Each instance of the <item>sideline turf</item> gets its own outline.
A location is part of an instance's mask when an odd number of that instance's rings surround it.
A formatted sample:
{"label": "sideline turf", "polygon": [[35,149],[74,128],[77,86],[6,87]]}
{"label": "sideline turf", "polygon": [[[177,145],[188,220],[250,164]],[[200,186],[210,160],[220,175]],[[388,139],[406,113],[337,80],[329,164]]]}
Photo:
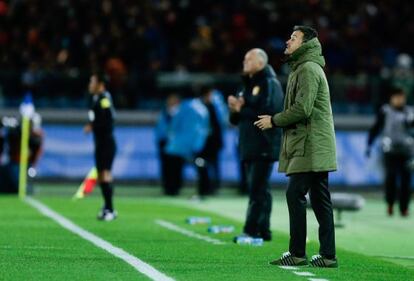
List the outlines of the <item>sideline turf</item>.
{"label": "sideline turf", "polygon": [[[336,240],[337,246],[349,250],[371,256],[380,256],[389,261],[414,269],[414,212],[410,217],[406,218],[401,217],[397,214],[392,217],[388,217],[385,213],[385,206],[381,196],[369,194],[365,196],[366,200],[366,204],[362,210],[358,212],[344,212],[342,216],[342,220],[345,224],[345,228],[336,228]],[[217,198],[193,206],[198,209],[218,213],[226,217],[234,219],[243,223],[247,202],[245,198]],[[271,224],[273,229],[278,230],[284,233],[289,233],[289,227],[288,212],[283,192],[274,193],[274,200]],[[312,210],[308,210],[307,214],[308,226],[308,236],[310,240],[318,241],[318,225]],[[183,200],[179,203],[185,206],[189,204],[188,200]],[[385,258],[388,257],[400,257],[393,259]]]}
{"label": "sideline turf", "polygon": [[[276,231],[274,242],[266,243],[264,247],[243,247],[229,243],[225,245],[213,245],[206,242],[187,237],[163,228],[154,223],[154,219],[163,219],[204,235],[209,235],[205,226],[192,226],[185,224],[184,219],[190,215],[210,215],[215,223],[236,225],[237,231],[241,231],[241,223],[233,219],[195,209],[214,203],[193,204],[182,199],[123,197],[120,191],[116,203],[120,218],[112,223],[104,223],[95,221],[95,215],[101,204],[101,199],[97,196],[76,202],[60,197],[47,197],[39,193],[38,199],[84,228],[149,263],[157,269],[178,280],[308,280],[266,263],[277,256],[287,248],[287,235]],[[130,266],[63,229],[51,220],[41,216],[38,212],[19,200],[11,197],[0,197],[0,205],[2,209],[0,213],[0,251],[2,259],[0,266],[0,280],[148,280],[144,276],[138,273]],[[331,280],[413,280],[414,270],[379,259],[339,250],[340,268],[332,270],[307,268],[302,270],[316,273],[315,278],[323,278]],[[232,234],[210,236],[230,242]],[[310,254],[317,252],[317,243],[309,243],[308,248]],[[216,212],[224,211],[218,203]],[[243,218],[244,210],[239,216]]]}

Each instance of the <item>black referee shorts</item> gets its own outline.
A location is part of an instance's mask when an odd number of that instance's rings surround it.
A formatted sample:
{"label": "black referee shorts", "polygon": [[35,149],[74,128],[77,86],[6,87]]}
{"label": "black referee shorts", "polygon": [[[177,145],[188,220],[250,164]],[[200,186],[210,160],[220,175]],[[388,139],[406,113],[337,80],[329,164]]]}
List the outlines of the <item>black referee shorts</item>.
{"label": "black referee shorts", "polygon": [[104,141],[99,141],[95,142],[95,161],[96,167],[98,171],[107,170],[111,170],[116,151],[116,144],[114,138],[111,138]]}

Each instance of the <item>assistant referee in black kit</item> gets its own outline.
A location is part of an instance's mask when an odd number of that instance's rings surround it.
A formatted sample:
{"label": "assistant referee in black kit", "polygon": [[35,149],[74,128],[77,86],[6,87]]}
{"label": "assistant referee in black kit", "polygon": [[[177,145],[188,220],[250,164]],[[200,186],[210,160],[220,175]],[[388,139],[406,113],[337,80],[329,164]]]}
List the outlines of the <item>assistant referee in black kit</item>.
{"label": "assistant referee in black kit", "polygon": [[90,122],[83,128],[85,133],[93,132],[95,148],[95,161],[98,174],[98,182],[100,185],[104,201],[104,205],[97,218],[104,221],[109,221],[114,220],[117,216],[117,214],[113,207],[113,189],[111,169],[116,151],[116,145],[113,133],[115,112],[111,96],[109,92],[106,89],[105,83],[106,77],[103,73],[95,73],[90,78],[88,90],[91,95],[89,115]]}

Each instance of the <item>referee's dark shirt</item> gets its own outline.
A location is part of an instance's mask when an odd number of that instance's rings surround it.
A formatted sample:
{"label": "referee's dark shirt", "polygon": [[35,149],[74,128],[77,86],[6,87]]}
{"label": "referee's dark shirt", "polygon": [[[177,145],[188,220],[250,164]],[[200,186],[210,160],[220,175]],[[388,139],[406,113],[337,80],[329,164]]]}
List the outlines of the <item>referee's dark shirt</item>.
{"label": "referee's dark shirt", "polygon": [[104,142],[113,139],[113,132],[115,112],[111,96],[109,92],[106,91],[97,95],[93,95],[91,101],[89,113],[89,119],[92,125],[94,136],[95,142]]}

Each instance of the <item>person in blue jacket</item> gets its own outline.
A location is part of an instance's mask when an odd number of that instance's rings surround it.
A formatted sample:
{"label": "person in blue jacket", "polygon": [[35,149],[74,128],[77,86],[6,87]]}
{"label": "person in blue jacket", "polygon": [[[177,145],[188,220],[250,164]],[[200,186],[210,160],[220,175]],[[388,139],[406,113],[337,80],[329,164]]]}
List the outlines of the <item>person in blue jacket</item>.
{"label": "person in blue jacket", "polygon": [[165,106],[161,112],[157,123],[155,129],[155,139],[159,154],[160,166],[161,179],[162,185],[164,192],[168,194],[168,188],[167,179],[172,177],[167,173],[170,173],[171,169],[168,165],[170,163],[168,154],[165,153],[165,148],[167,143],[168,135],[171,129],[172,120],[175,115],[178,111],[181,99],[177,94],[170,94],[167,98]]}
{"label": "person in blue jacket", "polygon": [[[165,152],[168,158],[168,162],[167,166],[169,171],[166,176],[165,193],[168,195],[177,195],[182,187],[183,178],[182,174],[184,164],[187,162],[194,163],[198,155],[204,147],[208,134],[210,125],[209,120],[209,114],[207,109],[199,98],[194,98],[182,101],[171,121],[170,129],[167,136],[167,140],[165,148]],[[197,166],[201,165],[200,162]]]}

